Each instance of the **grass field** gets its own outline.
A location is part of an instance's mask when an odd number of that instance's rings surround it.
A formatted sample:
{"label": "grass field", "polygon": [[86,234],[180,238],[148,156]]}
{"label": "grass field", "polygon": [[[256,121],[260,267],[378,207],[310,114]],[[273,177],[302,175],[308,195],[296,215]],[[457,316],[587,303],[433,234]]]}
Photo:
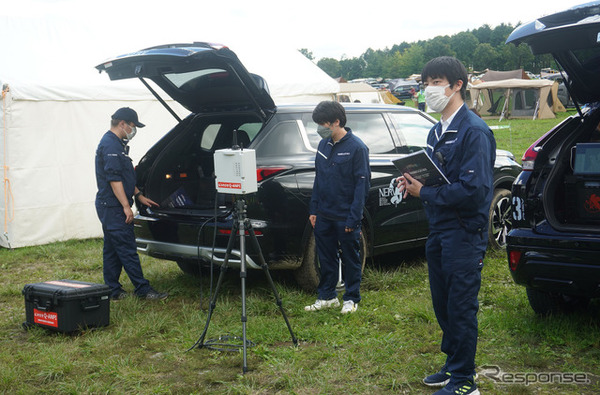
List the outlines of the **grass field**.
{"label": "grass field", "polygon": [[[147,302],[131,298],[111,303],[110,326],[73,335],[58,334],[37,328],[25,331],[20,324],[26,319],[22,291],[24,284],[62,278],[102,283],[101,240],[91,239],[9,250],[0,248],[0,393],[14,394],[206,394],[427,394],[435,392],[419,383],[422,377],[438,369],[445,359],[439,351],[441,335],[431,306],[426,267],[422,251],[387,256],[370,263],[365,272],[362,289],[363,301],[355,314],[342,316],[337,309],[309,314],[302,309],[316,297],[298,289],[288,274],[273,272],[278,290],[300,346],[293,347],[289,333],[262,272],[251,272],[247,282],[248,339],[256,343],[248,352],[249,373],[242,375],[242,353],[196,349],[187,351],[199,337],[206,321],[210,284],[210,277],[194,278],[183,275],[174,263],[141,256],[146,276],[157,289],[170,291],[171,296],[165,302]],[[486,376],[482,369],[478,382],[483,394],[595,394],[600,392],[600,304],[594,301],[586,312],[538,318],[530,308],[523,288],[514,284],[508,271],[505,253],[490,251],[486,258],[480,295],[478,367],[489,372],[499,368],[505,373]],[[240,280],[238,271],[230,270],[218,299],[207,337],[211,340],[223,335],[241,336]],[[518,159],[530,143],[556,123],[557,119],[550,121],[502,121],[511,128],[496,130],[498,147],[512,150]],[[132,291],[128,278],[123,277],[126,289]],[[585,380],[587,384],[572,384],[573,380]]]}

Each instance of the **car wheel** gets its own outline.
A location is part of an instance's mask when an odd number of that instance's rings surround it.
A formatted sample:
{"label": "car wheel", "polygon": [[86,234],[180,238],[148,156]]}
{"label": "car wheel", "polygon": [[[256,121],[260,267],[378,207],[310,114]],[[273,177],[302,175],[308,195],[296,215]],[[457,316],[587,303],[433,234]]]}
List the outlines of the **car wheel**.
{"label": "car wheel", "polygon": [[[311,231],[309,239],[305,248],[301,266],[293,272],[297,283],[304,290],[310,292],[316,291],[320,281],[320,266],[315,241],[314,232]],[[367,242],[365,230],[363,226],[361,229],[360,246],[360,256],[363,273],[365,267],[367,251]]]}
{"label": "car wheel", "polygon": [[200,274],[200,266],[198,262],[197,261],[187,260],[179,260],[176,262],[180,269],[186,274],[195,276],[199,276]]}
{"label": "car wheel", "polygon": [[526,287],[526,291],[529,303],[534,312],[540,315],[545,315],[562,312],[568,313],[585,308],[588,304],[590,300],[589,298],[580,297],[557,293],[548,292]]}
{"label": "car wheel", "polygon": [[489,237],[489,244],[491,248],[498,250],[506,247],[506,238],[508,233],[512,227],[511,204],[511,192],[506,189],[500,188],[495,190],[491,205],[490,204],[488,233]]}

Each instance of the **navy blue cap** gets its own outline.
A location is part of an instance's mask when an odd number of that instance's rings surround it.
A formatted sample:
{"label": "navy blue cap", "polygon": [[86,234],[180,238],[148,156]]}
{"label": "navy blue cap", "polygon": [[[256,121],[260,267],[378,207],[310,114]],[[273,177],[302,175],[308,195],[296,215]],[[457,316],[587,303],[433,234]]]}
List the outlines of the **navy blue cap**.
{"label": "navy blue cap", "polygon": [[117,110],[111,117],[114,120],[121,120],[134,123],[136,127],[142,128],[146,125],[140,122],[139,123],[137,112],[132,109],[128,107],[124,107]]}

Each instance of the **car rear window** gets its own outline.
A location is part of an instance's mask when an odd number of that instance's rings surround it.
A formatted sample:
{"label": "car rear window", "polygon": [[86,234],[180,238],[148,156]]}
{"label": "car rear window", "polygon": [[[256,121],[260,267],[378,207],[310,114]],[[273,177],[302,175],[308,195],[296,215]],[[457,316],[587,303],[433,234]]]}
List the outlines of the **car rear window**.
{"label": "car rear window", "polygon": [[207,79],[222,79],[228,75],[228,71],[221,69],[204,69],[202,70],[195,70],[190,72],[178,73],[166,73],[164,76],[176,87],[184,90],[193,91],[195,82]]}

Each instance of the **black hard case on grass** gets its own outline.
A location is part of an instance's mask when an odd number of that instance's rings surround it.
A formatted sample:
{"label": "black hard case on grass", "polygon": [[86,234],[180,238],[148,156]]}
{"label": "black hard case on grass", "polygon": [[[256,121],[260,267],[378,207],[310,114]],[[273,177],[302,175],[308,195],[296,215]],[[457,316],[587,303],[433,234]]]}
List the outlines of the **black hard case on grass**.
{"label": "black hard case on grass", "polygon": [[23,326],[37,326],[61,332],[73,332],[85,328],[101,327],[109,325],[110,307],[110,289],[108,285],[83,282],[72,280],[59,280],[25,285],[22,292],[25,298],[26,320]]}

